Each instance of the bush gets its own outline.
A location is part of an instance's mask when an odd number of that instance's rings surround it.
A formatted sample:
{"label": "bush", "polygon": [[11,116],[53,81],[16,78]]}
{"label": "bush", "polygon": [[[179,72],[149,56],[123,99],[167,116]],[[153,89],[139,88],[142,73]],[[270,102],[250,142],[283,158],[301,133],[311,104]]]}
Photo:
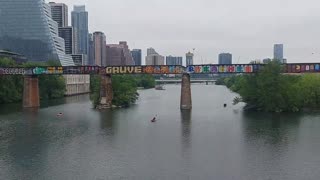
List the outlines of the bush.
{"label": "bush", "polygon": [[300,76],[286,75],[282,73],[282,65],[276,62],[271,62],[264,67],[261,71],[256,74],[242,75],[224,79],[222,83],[233,91],[239,93],[240,97],[235,99],[234,103],[238,103],[240,100],[246,103],[249,108],[254,110],[272,112],[295,112],[300,111],[305,108],[320,108],[320,76],[317,74],[308,74]]}

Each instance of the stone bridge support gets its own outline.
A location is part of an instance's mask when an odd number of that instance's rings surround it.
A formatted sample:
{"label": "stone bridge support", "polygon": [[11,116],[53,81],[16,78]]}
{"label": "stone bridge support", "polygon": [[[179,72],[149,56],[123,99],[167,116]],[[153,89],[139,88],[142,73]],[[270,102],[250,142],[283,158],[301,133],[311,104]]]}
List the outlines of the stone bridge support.
{"label": "stone bridge support", "polygon": [[24,76],[24,81],[23,98],[23,108],[35,108],[40,107],[40,103],[39,88],[39,81],[37,76]]}
{"label": "stone bridge support", "polygon": [[112,79],[110,74],[108,75],[101,75],[100,95],[100,105],[98,105],[98,108],[101,109],[107,109],[112,108],[113,93],[112,84]]}
{"label": "stone bridge support", "polygon": [[181,110],[191,110],[192,108],[192,103],[191,90],[190,75],[188,74],[184,74],[182,75],[181,90],[181,97],[180,106]]}

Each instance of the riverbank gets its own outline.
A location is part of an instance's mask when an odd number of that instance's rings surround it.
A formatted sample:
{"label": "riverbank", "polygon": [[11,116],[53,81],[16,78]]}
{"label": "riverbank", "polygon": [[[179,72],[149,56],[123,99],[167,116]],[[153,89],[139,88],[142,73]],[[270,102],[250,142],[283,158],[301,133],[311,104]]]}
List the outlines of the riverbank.
{"label": "riverbank", "polygon": [[220,79],[215,83],[218,85],[224,85],[234,92],[238,93],[239,97],[235,98],[234,104],[241,102],[247,103],[245,110],[254,111],[277,112],[296,112],[303,111],[306,109],[313,109],[320,110],[320,75],[316,74],[304,74],[299,76],[295,75],[286,75],[281,73],[283,67],[279,64],[275,62],[271,62],[264,67],[261,71],[255,74],[233,76]]}

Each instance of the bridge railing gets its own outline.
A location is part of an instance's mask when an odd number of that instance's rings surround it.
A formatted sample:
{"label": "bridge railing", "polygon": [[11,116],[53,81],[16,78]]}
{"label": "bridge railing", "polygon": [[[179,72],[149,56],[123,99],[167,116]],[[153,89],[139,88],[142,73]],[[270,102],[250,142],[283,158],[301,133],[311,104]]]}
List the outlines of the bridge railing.
{"label": "bridge railing", "polygon": [[[0,75],[50,75],[73,74],[181,74],[185,73],[196,74],[224,74],[255,73],[263,68],[264,64],[235,64],[227,65],[207,64],[205,65],[194,65],[185,67],[183,66],[168,66],[164,65],[158,66],[110,66],[106,67],[92,66],[65,66],[63,67],[59,66],[37,67],[22,68],[20,67],[0,67]],[[320,73],[320,63],[292,63],[290,64],[284,64],[283,67],[284,70],[283,73]]]}

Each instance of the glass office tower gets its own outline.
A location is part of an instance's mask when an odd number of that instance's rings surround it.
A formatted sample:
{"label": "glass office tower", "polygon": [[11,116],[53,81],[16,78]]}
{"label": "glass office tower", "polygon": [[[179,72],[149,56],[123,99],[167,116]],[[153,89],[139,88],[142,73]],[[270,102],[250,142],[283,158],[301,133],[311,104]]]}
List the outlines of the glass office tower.
{"label": "glass office tower", "polygon": [[21,54],[27,57],[29,61],[36,61],[41,62],[51,60],[55,60],[60,62],[62,66],[74,65],[71,55],[65,55],[65,47],[64,40],[58,36],[58,26],[57,22],[53,21],[51,17],[51,10],[49,5],[43,0],[0,0],[0,49],[7,50]]}
{"label": "glass office tower", "polygon": [[72,26],[75,30],[77,33],[77,53],[80,54],[88,54],[89,46],[89,40],[88,21],[88,13],[85,9],[85,6],[81,5],[82,6],[74,6],[74,10],[71,13]]}

